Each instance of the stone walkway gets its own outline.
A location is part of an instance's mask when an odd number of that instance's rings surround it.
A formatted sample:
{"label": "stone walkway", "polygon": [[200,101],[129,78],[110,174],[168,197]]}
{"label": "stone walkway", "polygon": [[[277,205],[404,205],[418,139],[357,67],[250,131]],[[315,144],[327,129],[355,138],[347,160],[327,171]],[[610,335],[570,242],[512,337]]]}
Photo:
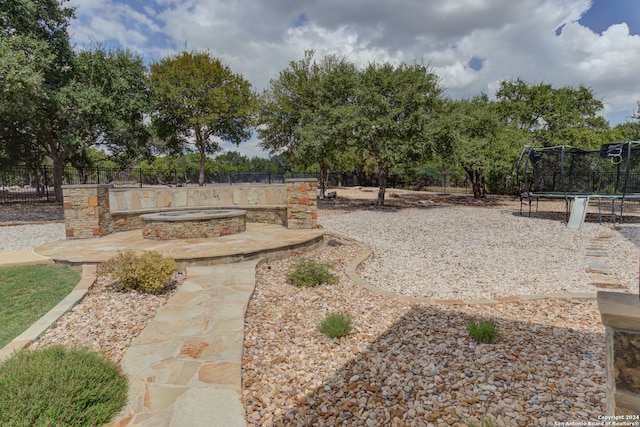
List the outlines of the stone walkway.
{"label": "stone walkway", "polygon": [[206,267],[187,267],[187,279],[170,301],[132,342],[121,364],[130,381],[129,403],[117,419],[106,426],[200,426],[223,427],[246,426],[244,408],[242,403],[241,376],[245,312],[255,285],[255,270],[258,260]]}

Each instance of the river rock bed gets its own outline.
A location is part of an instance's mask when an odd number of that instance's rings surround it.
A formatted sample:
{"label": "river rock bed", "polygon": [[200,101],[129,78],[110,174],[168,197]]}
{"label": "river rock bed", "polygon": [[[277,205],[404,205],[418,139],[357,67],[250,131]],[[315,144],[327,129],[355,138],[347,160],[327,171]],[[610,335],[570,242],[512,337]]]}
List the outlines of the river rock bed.
{"label": "river rock bed", "polygon": [[[550,425],[555,421],[594,421],[605,411],[604,333],[596,303],[592,301],[549,300],[492,305],[470,305],[448,306],[410,303],[372,293],[353,283],[344,273],[344,265],[359,253],[360,248],[347,240],[339,240],[340,244],[324,244],[311,255],[319,261],[332,263],[340,279],[339,284],[300,290],[287,283],[284,277],[295,259],[288,259],[264,264],[258,268],[256,287],[246,318],[243,370],[243,395],[249,424],[259,426],[322,425],[463,426],[489,418],[497,425],[521,426]],[[495,344],[476,344],[464,329],[469,316],[495,318],[503,337]],[[346,338],[329,340],[316,329],[326,313],[342,311],[354,316],[355,328]]]}

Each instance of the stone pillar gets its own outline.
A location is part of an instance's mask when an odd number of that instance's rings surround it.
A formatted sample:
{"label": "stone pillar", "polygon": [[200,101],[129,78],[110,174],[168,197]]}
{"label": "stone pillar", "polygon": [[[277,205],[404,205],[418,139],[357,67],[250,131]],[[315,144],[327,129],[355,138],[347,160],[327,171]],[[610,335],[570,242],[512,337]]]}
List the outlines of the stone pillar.
{"label": "stone pillar", "polygon": [[307,178],[305,179],[290,179],[286,180],[287,190],[287,228],[292,229],[311,229],[318,228],[317,221],[317,207],[316,180]]}
{"label": "stone pillar", "polygon": [[66,235],[67,239],[95,238],[110,234],[111,226],[111,218],[109,208],[109,185],[67,185],[63,187],[63,200]]}
{"label": "stone pillar", "polygon": [[606,359],[606,414],[611,416],[618,415],[640,415],[640,303],[638,295],[615,292],[598,292],[597,298],[603,324],[605,325]]}

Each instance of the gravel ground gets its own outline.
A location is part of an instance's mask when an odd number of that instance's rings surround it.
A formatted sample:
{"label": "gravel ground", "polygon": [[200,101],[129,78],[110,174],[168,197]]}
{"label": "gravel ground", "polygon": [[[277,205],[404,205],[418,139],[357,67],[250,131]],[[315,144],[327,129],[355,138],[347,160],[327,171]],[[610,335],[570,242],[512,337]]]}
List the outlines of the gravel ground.
{"label": "gravel ground", "polygon": [[0,252],[7,251],[14,251],[34,248],[49,242],[65,239],[64,214],[61,205],[45,204],[0,204]]}
{"label": "gravel ground", "polygon": [[[339,284],[311,289],[298,289],[286,283],[284,277],[294,260],[282,260],[258,267],[256,288],[246,317],[243,369],[243,395],[249,424],[259,426],[332,426],[336,425],[395,426],[466,426],[471,421],[479,423],[486,417],[497,425],[514,426],[553,425],[554,421],[595,421],[605,411],[604,334],[596,302],[553,300],[481,306],[433,306],[408,303],[371,293],[350,281],[344,273],[344,265],[357,254],[359,248],[343,240],[344,245],[335,247],[325,244],[311,255],[320,261],[333,263],[340,278]],[[330,341],[316,329],[325,313],[341,310],[354,316],[356,328],[345,338]],[[495,318],[503,338],[495,344],[476,344],[465,331],[468,316]]]}
{"label": "gravel ground", "polygon": [[[594,237],[606,230],[605,225],[587,223],[579,230],[568,229],[562,221],[527,218],[506,210],[462,207],[430,207],[405,209],[397,211],[379,210],[362,210],[340,215],[320,216],[319,222],[327,231],[353,238],[368,245],[373,251],[373,255],[365,264],[360,274],[365,279],[378,287],[401,295],[443,299],[477,299],[565,292],[595,292],[587,274],[586,251]],[[625,284],[634,289],[638,281],[638,265],[640,236],[638,225],[624,226],[622,235],[617,233],[609,244],[609,256],[607,262]]]}

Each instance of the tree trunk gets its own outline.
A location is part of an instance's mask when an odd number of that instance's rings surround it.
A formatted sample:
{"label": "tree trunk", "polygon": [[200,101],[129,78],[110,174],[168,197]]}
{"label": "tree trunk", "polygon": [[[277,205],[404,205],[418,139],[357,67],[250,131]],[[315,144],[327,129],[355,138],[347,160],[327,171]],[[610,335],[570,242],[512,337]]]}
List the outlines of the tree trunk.
{"label": "tree trunk", "polygon": [[64,166],[65,156],[52,156],[54,170],[53,168],[54,193],[56,202],[61,203],[63,202],[63,193],[62,189],[63,181]]}
{"label": "tree trunk", "polygon": [[55,200],[59,203],[63,203],[63,193],[62,188],[63,182],[64,166],[68,153],[60,146],[56,142],[52,133],[42,120],[39,124],[41,133],[41,136],[44,140],[42,145],[46,148],[47,154],[51,159],[53,163],[53,180]]}
{"label": "tree trunk", "polygon": [[387,183],[387,167],[379,163],[379,170],[378,175],[379,187],[378,196],[376,204],[378,206],[384,206],[384,202],[385,194]]}
{"label": "tree trunk", "polygon": [[322,164],[320,164],[320,198],[324,200],[326,193],[326,184],[327,170],[327,166]]}
{"label": "tree trunk", "polygon": [[201,150],[200,155],[200,163],[199,172],[198,185],[200,186],[204,186],[205,178],[205,162],[206,156],[203,150]]}
{"label": "tree trunk", "polygon": [[484,175],[481,171],[470,169],[465,169],[471,181],[474,198],[484,198],[486,195]]}

